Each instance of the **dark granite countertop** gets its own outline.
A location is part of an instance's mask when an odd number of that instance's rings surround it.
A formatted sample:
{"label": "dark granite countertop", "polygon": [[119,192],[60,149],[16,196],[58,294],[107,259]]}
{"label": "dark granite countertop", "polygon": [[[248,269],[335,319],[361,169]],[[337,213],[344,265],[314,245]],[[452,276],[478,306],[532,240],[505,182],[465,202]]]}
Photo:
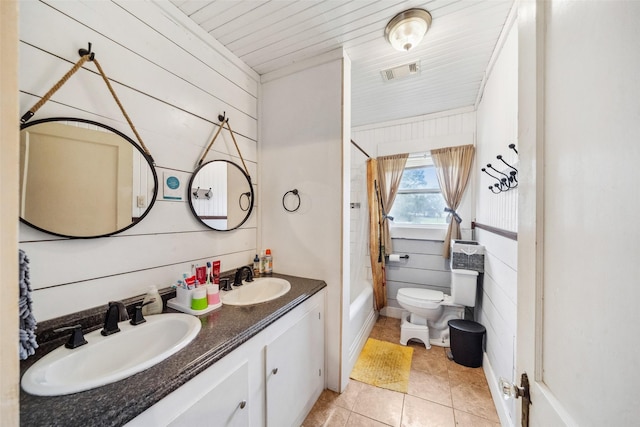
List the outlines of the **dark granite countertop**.
{"label": "dark granite countertop", "polygon": [[[74,394],[51,397],[33,396],[21,390],[20,399],[20,424],[28,427],[43,426],[120,426],[131,420],[251,338],[326,286],[325,281],[273,274],[290,281],[291,289],[287,294],[272,301],[250,306],[223,306],[200,317],[202,328],[197,337],[186,347],[164,361],[144,371],[117,382],[94,389]],[[58,341],[54,345],[44,346],[34,355],[21,363],[21,376],[27,369],[47,352],[60,345]],[[123,348],[112,351],[133,351],[133,349]],[[169,308],[166,312],[175,312]]]}

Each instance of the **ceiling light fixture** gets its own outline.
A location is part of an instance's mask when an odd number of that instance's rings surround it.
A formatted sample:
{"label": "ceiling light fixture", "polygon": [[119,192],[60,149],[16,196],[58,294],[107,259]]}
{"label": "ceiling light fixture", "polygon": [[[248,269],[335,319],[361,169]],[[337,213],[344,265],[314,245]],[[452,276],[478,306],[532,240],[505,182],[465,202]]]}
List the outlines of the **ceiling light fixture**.
{"label": "ceiling light fixture", "polygon": [[398,14],[390,20],[385,29],[385,37],[396,50],[403,51],[408,51],[418,45],[430,27],[432,22],[432,17],[430,13],[423,9],[410,9]]}

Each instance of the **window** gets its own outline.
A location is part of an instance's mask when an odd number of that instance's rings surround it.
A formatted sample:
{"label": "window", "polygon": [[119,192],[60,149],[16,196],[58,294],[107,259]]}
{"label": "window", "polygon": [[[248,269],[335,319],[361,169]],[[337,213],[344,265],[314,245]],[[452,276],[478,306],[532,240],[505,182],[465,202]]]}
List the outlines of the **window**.
{"label": "window", "polygon": [[447,213],[443,211],[446,206],[436,175],[436,170],[431,158],[428,154],[415,154],[408,158],[393,206],[389,215],[394,217],[393,224],[398,225],[438,225],[447,223]]}

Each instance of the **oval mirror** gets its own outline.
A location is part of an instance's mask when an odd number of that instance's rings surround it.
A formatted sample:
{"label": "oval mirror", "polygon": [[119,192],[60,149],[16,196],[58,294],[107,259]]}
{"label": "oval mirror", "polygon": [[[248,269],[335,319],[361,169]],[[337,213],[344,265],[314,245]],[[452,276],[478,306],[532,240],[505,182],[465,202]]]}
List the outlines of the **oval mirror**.
{"label": "oval mirror", "polygon": [[155,202],[158,189],[156,172],[149,158],[134,141],[122,133],[106,125],[85,119],[60,117],[37,120],[21,125],[20,156],[20,220],[39,230],[62,237],[79,238],[89,238],[109,236],[123,231],[135,225],[145,217]]}
{"label": "oval mirror", "polygon": [[190,180],[188,193],[190,208],[196,218],[209,228],[220,231],[228,231],[240,227],[250,216],[254,203],[254,195],[250,177],[235,163],[225,160],[213,160],[202,165],[194,172]]}

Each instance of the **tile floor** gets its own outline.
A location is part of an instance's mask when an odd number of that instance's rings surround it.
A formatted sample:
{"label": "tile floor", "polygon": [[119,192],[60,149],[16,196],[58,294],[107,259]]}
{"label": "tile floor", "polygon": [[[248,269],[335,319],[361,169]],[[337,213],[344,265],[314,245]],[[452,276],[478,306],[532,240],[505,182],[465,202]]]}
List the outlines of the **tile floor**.
{"label": "tile floor", "polygon": [[[499,420],[482,368],[468,368],[457,364],[446,357],[445,348],[433,346],[428,351],[421,343],[410,341],[409,345],[414,349],[411,368],[408,393],[405,394],[380,388],[352,380],[341,395],[327,389],[323,392],[304,422],[303,427],[376,427],[380,426],[409,427],[443,426],[450,427],[500,427]],[[400,335],[400,320],[386,317],[380,316],[370,335],[371,338],[399,343]]]}

